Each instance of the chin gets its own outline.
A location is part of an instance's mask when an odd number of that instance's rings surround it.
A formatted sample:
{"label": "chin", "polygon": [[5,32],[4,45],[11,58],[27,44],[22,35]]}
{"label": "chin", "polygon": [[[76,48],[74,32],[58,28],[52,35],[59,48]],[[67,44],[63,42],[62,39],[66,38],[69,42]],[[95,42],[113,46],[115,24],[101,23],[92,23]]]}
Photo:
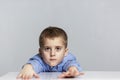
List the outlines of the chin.
{"label": "chin", "polygon": [[49,64],[51,66],[53,66],[51,67],[58,65],[56,64]]}

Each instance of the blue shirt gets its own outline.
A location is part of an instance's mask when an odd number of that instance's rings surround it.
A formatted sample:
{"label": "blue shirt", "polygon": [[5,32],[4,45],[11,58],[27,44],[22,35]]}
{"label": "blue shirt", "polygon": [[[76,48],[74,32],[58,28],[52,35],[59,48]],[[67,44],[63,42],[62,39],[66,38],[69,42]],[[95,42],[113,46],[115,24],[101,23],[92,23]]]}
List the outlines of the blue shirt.
{"label": "blue shirt", "polygon": [[76,58],[75,56],[70,53],[68,53],[58,65],[52,67],[45,63],[40,55],[41,54],[37,54],[28,60],[27,64],[31,64],[32,65],[34,70],[36,73],[45,72],[63,72],[67,71],[67,70],[70,66],[74,66],[80,71],[82,71],[82,68],[81,68],[79,63],[77,63]]}

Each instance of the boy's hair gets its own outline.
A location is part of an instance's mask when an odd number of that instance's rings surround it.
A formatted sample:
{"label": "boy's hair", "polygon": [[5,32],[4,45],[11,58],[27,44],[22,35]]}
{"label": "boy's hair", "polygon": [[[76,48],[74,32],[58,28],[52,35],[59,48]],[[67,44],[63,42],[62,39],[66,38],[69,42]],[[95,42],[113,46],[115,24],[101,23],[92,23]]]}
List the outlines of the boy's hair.
{"label": "boy's hair", "polygon": [[50,38],[51,39],[57,37],[59,37],[63,38],[64,42],[65,48],[67,47],[68,39],[66,32],[62,29],[57,27],[50,26],[46,28],[41,32],[41,34],[39,38],[39,46],[42,47],[44,46],[44,42],[46,38]]}

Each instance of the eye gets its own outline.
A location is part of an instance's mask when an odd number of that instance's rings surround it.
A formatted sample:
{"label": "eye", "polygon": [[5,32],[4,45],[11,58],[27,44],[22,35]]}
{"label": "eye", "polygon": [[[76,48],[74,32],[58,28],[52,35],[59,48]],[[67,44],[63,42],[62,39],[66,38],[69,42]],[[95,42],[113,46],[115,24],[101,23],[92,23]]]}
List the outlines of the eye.
{"label": "eye", "polygon": [[56,51],[60,51],[61,49],[61,47],[56,47]]}
{"label": "eye", "polygon": [[50,51],[50,49],[51,48],[47,47],[43,49],[46,51]]}

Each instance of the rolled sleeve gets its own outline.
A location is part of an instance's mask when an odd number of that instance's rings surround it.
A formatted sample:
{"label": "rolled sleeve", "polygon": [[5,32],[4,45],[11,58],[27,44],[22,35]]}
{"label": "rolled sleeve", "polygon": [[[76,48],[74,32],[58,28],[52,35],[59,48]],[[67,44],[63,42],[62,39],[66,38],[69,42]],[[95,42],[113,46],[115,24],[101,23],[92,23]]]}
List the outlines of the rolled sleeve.
{"label": "rolled sleeve", "polygon": [[64,67],[64,70],[67,71],[69,67],[74,66],[78,69],[79,73],[80,71],[81,73],[82,69],[79,63],[78,63],[74,60],[70,60],[69,62],[68,60]]}
{"label": "rolled sleeve", "polygon": [[39,73],[43,71],[43,64],[42,66],[43,63],[40,57],[38,56],[40,55],[35,55],[35,56],[29,59],[27,63],[27,64],[31,64],[33,68],[36,73]]}
{"label": "rolled sleeve", "polygon": [[80,71],[82,71],[82,69],[80,65],[77,61],[75,56],[70,53],[64,58],[65,63],[63,67],[63,70],[66,71],[67,71],[69,67],[74,66]]}
{"label": "rolled sleeve", "polygon": [[42,70],[42,65],[36,60],[30,60],[26,63],[29,64],[31,64],[35,72],[38,73],[42,72],[43,68]]}

